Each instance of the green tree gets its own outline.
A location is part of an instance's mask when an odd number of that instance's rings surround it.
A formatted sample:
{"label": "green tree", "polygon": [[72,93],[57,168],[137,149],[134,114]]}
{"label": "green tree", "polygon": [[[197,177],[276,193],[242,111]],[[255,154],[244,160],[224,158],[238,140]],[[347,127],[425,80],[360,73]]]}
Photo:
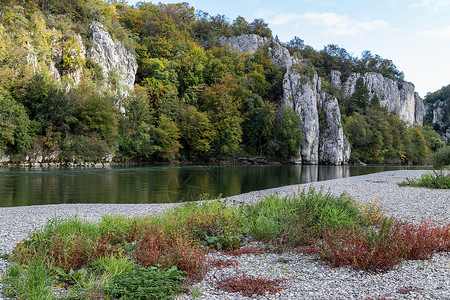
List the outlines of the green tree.
{"label": "green tree", "polygon": [[256,154],[267,153],[274,129],[275,111],[275,105],[268,101],[263,100],[259,95],[254,94],[249,98],[247,100],[245,106],[245,112],[243,125],[244,139],[244,144],[246,145],[246,149],[252,154]]}
{"label": "green tree", "polygon": [[116,115],[116,110],[110,100],[103,96],[93,94],[87,98],[84,102],[75,109],[75,115],[78,121],[78,132],[84,135],[97,135],[102,139],[112,142],[115,137],[118,125],[118,121]]}
{"label": "green tree", "polygon": [[289,106],[285,105],[279,108],[275,122],[275,127],[272,141],[270,143],[271,150],[273,156],[278,157],[283,160],[287,160],[295,156],[299,155],[299,150],[303,140],[302,132],[300,128],[301,122],[300,116]]}
{"label": "green tree", "polygon": [[166,116],[163,113],[159,118],[158,122],[158,126],[154,129],[156,150],[155,155],[157,159],[168,160],[175,159],[177,156],[181,145],[179,141],[180,135],[180,131],[175,121]]}
{"label": "green tree", "polygon": [[134,160],[151,160],[156,150],[155,141],[155,125],[154,114],[149,105],[147,100],[138,96],[131,99],[125,106],[125,112],[119,123],[119,149],[123,160],[131,159]]}
{"label": "green tree", "polygon": [[31,139],[28,133],[28,128],[30,124],[30,121],[23,106],[6,94],[0,93],[0,152],[10,151],[14,153],[23,152],[31,148]]}
{"label": "green tree", "polygon": [[242,100],[239,87],[233,78],[228,77],[219,83],[205,89],[202,99],[201,109],[206,112],[216,134],[211,146],[214,153],[221,155],[233,155],[239,148],[242,136],[242,129],[241,124],[243,120],[240,110],[242,104]]}
{"label": "green tree", "polygon": [[216,134],[211,123],[208,118],[206,113],[198,111],[194,106],[188,105],[180,111],[178,122],[181,135],[180,141],[183,148],[189,155],[196,156],[200,154],[208,152],[211,146],[211,143],[214,139]]}

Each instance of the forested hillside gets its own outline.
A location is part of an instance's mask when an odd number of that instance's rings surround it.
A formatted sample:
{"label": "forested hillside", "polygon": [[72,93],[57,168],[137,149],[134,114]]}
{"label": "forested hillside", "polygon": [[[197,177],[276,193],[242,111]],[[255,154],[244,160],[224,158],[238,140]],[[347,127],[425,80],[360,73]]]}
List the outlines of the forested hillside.
{"label": "forested hillside", "polygon": [[[40,156],[42,160],[65,162],[102,161],[109,157],[118,162],[148,162],[178,160],[202,162],[233,159],[238,156],[264,156],[272,160],[287,161],[298,153],[305,136],[300,129],[300,116],[290,107],[279,102],[283,94],[283,69],[273,63],[267,48],[262,47],[253,54],[239,52],[218,42],[220,37],[254,34],[271,39],[272,32],[261,18],[249,22],[240,16],[231,22],[223,15],[214,16],[196,10],[187,3],[163,4],[141,3],[134,7],[121,3],[98,0],[0,0],[0,155],[19,162]],[[338,99],[345,133],[352,147],[352,160],[373,163],[387,161],[399,162],[402,157],[417,163],[425,162],[428,154],[442,145],[444,141],[429,127],[411,126],[378,104],[380,99],[369,97],[369,89],[360,81],[354,94],[346,96],[339,87],[331,83],[331,70],[341,71],[343,81],[354,73],[378,72],[387,78],[401,82],[404,76],[390,60],[384,59],[367,51],[359,58],[352,57],[346,50],[335,45],[329,45],[319,52],[306,44],[299,37],[283,45],[299,60],[295,67],[299,74],[311,77],[317,72],[321,79],[323,90]],[[127,87],[120,69],[105,70],[93,54],[92,21],[101,23],[113,39],[126,49],[121,53],[131,53],[137,64],[134,86]]]}

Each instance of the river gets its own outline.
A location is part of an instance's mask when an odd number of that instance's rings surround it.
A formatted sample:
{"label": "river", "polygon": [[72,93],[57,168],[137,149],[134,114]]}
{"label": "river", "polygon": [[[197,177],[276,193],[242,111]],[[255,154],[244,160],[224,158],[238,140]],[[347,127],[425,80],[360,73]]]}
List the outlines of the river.
{"label": "river", "polygon": [[341,178],[391,170],[397,170],[403,168],[398,166],[342,166],[258,165],[233,165],[228,166],[119,166],[98,169],[92,168],[0,168],[0,206],[5,207],[69,203],[165,203],[189,201],[220,196],[225,197],[252,191],[289,185]]}

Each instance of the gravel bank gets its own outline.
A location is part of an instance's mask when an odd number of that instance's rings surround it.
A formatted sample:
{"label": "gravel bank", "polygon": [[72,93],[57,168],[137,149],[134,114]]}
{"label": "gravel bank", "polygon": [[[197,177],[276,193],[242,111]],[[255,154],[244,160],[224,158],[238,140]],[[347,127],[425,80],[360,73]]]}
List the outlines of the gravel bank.
{"label": "gravel bank", "polygon": [[[408,261],[388,272],[382,273],[369,273],[357,271],[350,268],[330,268],[325,264],[316,260],[314,256],[295,253],[247,255],[238,257],[239,269],[247,274],[275,278],[289,278],[289,288],[279,293],[255,298],[262,299],[368,299],[450,299],[450,253],[443,253],[436,255],[429,261]],[[304,188],[324,189],[334,194],[348,193],[356,200],[363,203],[377,198],[388,213],[398,218],[418,222],[423,219],[443,224],[450,223],[450,190],[434,190],[419,188],[399,187],[395,184],[407,178],[417,178],[426,171],[410,170],[407,171],[393,171],[300,185],[290,186],[248,193],[227,198],[231,203],[244,203],[256,201],[265,195],[277,193],[281,196],[298,192]],[[10,252],[20,239],[24,239],[30,229],[40,226],[53,216],[66,217],[75,215],[86,220],[94,221],[108,214],[121,214],[129,216],[141,216],[161,212],[174,204],[145,204],[141,205],[101,204],[68,204],[24,207],[0,208],[0,254]],[[211,270],[205,280],[194,286],[192,290],[197,299],[249,299],[238,294],[232,294],[215,289],[213,283],[216,278],[233,274],[234,268]],[[5,269],[6,263],[0,259],[0,272]],[[181,299],[193,299],[193,296],[182,296]]]}

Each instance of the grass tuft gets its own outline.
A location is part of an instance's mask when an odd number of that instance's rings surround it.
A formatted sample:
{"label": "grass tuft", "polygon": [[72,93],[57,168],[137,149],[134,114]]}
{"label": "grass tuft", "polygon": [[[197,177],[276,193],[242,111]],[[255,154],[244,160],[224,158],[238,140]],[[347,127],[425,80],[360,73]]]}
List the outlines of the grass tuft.
{"label": "grass tuft", "polygon": [[443,171],[438,171],[434,170],[433,173],[426,173],[416,180],[407,178],[406,180],[398,184],[400,186],[404,186],[423,187],[437,189],[450,189],[450,174],[445,175]]}

